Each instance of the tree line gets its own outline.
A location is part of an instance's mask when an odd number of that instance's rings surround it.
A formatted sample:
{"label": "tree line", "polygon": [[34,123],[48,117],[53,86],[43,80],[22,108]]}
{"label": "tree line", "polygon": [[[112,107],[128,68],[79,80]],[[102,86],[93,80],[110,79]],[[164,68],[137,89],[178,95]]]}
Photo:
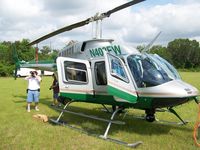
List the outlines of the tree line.
{"label": "tree line", "polygon": [[183,39],[176,39],[172,41],[168,43],[169,44],[165,47],[164,47],[160,45],[153,46],[150,51],[152,53],[156,53],[167,60],[175,66],[175,68],[180,69],[196,70],[197,72],[200,68],[200,49],[199,42],[195,40]]}
{"label": "tree line", "polygon": [[[157,45],[151,47],[153,48],[150,48],[149,52],[154,54],[154,53],[164,58],[168,61],[173,65],[174,65],[176,69],[184,69],[198,71],[200,70],[200,47],[199,42],[195,40],[185,39],[175,39],[167,44],[167,46]],[[140,51],[142,51],[145,46],[139,46],[136,48]]]}
{"label": "tree line", "polygon": [[[195,40],[185,39],[175,39],[167,44],[167,46],[157,45],[153,46],[149,51],[151,52],[149,53],[155,53],[166,59],[178,69],[185,69],[199,71],[200,69],[200,49],[199,42]],[[17,51],[17,53],[19,60],[30,61],[35,59],[35,48],[31,46],[28,46],[29,41],[28,39],[24,39],[21,41],[17,41],[13,42],[7,41],[0,42],[0,76],[9,76],[13,75],[13,71],[15,67],[14,65],[15,63],[13,57],[14,54],[13,49],[15,48]],[[38,59],[41,60],[50,60],[55,59],[58,53],[58,50],[52,49],[48,46],[43,46],[39,51],[38,55]],[[145,46],[140,45],[136,48],[141,51]]]}
{"label": "tree line", "polygon": [[[13,75],[13,71],[15,67],[15,61],[13,57],[15,52],[14,53],[14,49],[16,50],[18,57],[19,60],[22,61],[34,61],[35,59],[35,48],[31,46],[28,46],[28,43],[31,42],[27,39],[23,39],[22,41],[17,41],[13,42],[7,41],[0,42],[0,76],[11,76]],[[51,60],[55,59],[58,53],[58,50],[52,49],[48,46],[44,46],[39,50],[38,55],[38,60]]]}

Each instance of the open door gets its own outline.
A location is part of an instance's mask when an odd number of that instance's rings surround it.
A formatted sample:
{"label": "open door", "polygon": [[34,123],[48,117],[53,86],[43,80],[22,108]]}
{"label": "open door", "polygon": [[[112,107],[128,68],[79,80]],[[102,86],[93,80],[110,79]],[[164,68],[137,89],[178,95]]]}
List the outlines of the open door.
{"label": "open door", "polygon": [[136,103],[137,101],[137,95],[136,90],[130,76],[126,67],[124,63],[120,58],[109,53],[105,53],[105,61],[106,65],[107,81],[107,92],[112,95],[113,95],[116,101],[127,102],[132,103]]}
{"label": "open door", "polygon": [[89,61],[85,60],[76,59],[63,57],[58,57],[57,60],[57,65],[58,77],[60,92],[60,96],[76,100],[84,101],[93,96],[93,86],[92,82],[91,69]]}

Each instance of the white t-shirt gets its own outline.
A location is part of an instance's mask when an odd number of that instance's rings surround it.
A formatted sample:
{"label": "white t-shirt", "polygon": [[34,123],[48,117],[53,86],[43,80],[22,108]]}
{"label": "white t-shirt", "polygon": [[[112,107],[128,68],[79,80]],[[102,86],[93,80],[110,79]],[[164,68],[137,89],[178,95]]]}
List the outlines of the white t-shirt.
{"label": "white t-shirt", "polygon": [[41,77],[40,76],[32,77],[29,76],[24,79],[27,80],[28,80],[28,89],[31,90],[36,90],[40,89],[40,85]]}

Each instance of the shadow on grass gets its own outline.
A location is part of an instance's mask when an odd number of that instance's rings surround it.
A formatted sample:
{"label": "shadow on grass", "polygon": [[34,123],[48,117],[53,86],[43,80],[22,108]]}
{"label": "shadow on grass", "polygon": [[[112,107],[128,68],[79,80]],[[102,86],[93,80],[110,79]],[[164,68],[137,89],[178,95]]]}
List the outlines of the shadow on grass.
{"label": "shadow on grass", "polygon": [[22,103],[26,102],[26,100],[27,96],[21,95],[13,95],[14,98],[20,98],[20,100],[13,100],[14,103]]}
{"label": "shadow on grass", "polygon": [[[116,115],[114,120],[118,120],[123,121],[127,124],[123,125],[118,125],[112,124],[109,133],[109,135],[113,135],[122,131],[123,132],[132,133],[136,133],[144,135],[157,135],[168,134],[171,129],[173,129],[182,130],[188,132],[192,132],[186,126],[182,126],[165,124],[151,123],[147,122],[144,120],[137,119],[130,115],[126,115],[126,116],[123,120],[123,114],[122,116]],[[77,126],[87,132],[92,134],[96,134],[103,135],[105,131],[108,124],[107,122],[102,122],[100,121],[87,118],[73,115],[73,114],[64,113],[64,115],[61,119],[61,120],[70,124],[71,125]],[[111,115],[111,114],[101,111],[98,110],[101,108],[92,108],[92,109],[74,106],[70,105],[67,110],[70,110],[75,112],[79,112],[90,115],[93,115],[107,119],[110,119]],[[52,116],[51,118],[57,119],[58,116]]]}
{"label": "shadow on grass", "polygon": [[[122,132],[133,133],[131,134],[137,133],[143,135],[157,135],[168,134],[171,129],[173,129],[182,130],[187,132],[191,132],[191,130],[187,128],[187,126],[170,125],[166,124],[151,123],[147,122],[144,120],[133,118],[133,116],[129,114],[128,113],[124,119],[123,120],[123,115],[116,114],[114,121],[115,120],[117,120],[122,121],[126,123],[125,125],[118,125],[112,124],[108,135],[114,135],[122,131]],[[64,113],[64,115],[61,119],[65,122],[70,123],[68,124],[76,126],[91,134],[97,134],[101,135],[104,134],[108,124],[107,122],[102,122],[100,121],[78,116],[72,114]],[[101,107],[92,106],[92,108],[84,108],[86,107],[85,103],[79,103],[79,106],[73,106],[77,104],[78,103],[74,103],[69,106],[67,110],[70,110],[74,112],[78,112],[90,115],[92,115],[107,119],[109,120],[111,116],[111,114],[106,112],[101,111]],[[51,98],[41,98],[39,103],[46,105],[50,108],[52,109],[55,107],[50,106],[51,102]],[[14,103],[25,103],[26,105],[26,96],[24,95],[13,95],[14,98],[19,98],[24,100],[13,100]],[[57,119],[58,116],[51,116],[51,118]],[[84,104],[81,107],[80,104]],[[90,107],[93,104],[89,104]],[[26,106],[27,105],[22,106],[25,108]],[[56,110],[54,110],[58,112],[60,111]]]}

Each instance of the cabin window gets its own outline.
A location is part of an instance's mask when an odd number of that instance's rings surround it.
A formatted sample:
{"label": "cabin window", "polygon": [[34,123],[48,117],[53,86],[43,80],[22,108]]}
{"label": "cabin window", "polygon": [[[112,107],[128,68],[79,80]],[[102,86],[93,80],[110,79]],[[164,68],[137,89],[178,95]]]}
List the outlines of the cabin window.
{"label": "cabin window", "polygon": [[86,65],[82,63],[75,62],[65,61],[64,63],[65,73],[65,77],[66,81],[74,83],[87,83],[87,72]]}
{"label": "cabin window", "polygon": [[95,74],[96,84],[99,85],[107,85],[107,79],[105,67],[105,62],[103,61],[99,62],[96,62],[95,65],[94,70],[95,68]]}
{"label": "cabin window", "polygon": [[111,75],[117,78],[126,82],[128,82],[128,78],[123,65],[121,60],[119,58],[112,55],[109,55],[109,59],[110,65]]}

